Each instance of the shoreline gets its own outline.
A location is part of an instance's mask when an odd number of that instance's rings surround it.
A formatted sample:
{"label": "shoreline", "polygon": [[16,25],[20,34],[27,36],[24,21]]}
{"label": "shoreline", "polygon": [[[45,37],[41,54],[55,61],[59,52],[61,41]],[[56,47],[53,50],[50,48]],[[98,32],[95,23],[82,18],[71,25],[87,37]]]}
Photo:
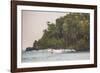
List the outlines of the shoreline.
{"label": "shoreline", "polygon": [[85,52],[91,52],[88,50],[89,51],[85,50],[84,51],[82,50],[78,50],[78,51],[74,49],[35,49],[31,50],[25,50],[22,52],[28,52],[35,51],[39,52],[37,51],[45,51],[55,53],[55,52],[58,53],[66,52],[67,53],[78,53],[82,52],[80,53]]}

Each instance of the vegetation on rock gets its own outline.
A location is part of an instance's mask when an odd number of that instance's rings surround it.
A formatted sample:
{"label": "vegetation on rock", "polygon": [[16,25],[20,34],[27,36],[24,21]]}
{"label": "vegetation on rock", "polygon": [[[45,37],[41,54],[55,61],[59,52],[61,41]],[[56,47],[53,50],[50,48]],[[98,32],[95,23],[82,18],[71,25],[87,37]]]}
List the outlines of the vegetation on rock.
{"label": "vegetation on rock", "polygon": [[40,40],[35,41],[35,47],[39,46],[37,47],[40,49],[45,49],[49,48],[58,49],[64,48],[62,49],[74,49],[78,51],[89,51],[90,45],[89,46],[90,42],[89,43],[90,36],[89,38],[90,32],[89,34],[90,30],[89,28],[90,22],[90,17],[89,13],[68,13],[64,16],[60,17],[56,19],[56,23],[49,22],[49,21],[47,22],[48,28],[43,31],[44,33]]}

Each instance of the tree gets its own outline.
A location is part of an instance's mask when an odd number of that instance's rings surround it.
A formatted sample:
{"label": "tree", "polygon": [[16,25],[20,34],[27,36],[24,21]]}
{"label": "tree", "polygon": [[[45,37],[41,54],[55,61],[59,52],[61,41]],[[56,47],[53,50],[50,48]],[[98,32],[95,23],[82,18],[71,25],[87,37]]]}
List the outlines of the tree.
{"label": "tree", "polygon": [[55,49],[59,48],[72,49],[72,48],[78,50],[89,50],[89,43],[90,45],[89,38],[90,40],[89,34],[90,30],[89,32],[90,17],[88,16],[91,16],[87,13],[68,13],[64,16],[60,17],[56,19],[56,23],[55,24],[50,22],[47,22],[48,28],[44,30],[44,34],[43,34],[42,38],[37,41],[38,42],[39,48],[43,49],[50,48],[55,48]]}

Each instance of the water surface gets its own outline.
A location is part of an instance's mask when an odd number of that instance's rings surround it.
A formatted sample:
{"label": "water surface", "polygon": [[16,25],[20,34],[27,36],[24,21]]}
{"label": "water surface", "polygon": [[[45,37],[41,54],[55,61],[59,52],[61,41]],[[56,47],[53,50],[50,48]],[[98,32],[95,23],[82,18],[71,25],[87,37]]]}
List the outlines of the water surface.
{"label": "water surface", "polygon": [[61,61],[74,60],[88,60],[90,57],[90,53],[88,52],[73,52],[67,53],[69,52],[55,53],[49,52],[45,50],[40,50],[38,51],[35,50],[31,51],[23,51],[22,54],[22,62],[38,62],[42,61],[40,62],[44,61],[42,62],[47,61]]}

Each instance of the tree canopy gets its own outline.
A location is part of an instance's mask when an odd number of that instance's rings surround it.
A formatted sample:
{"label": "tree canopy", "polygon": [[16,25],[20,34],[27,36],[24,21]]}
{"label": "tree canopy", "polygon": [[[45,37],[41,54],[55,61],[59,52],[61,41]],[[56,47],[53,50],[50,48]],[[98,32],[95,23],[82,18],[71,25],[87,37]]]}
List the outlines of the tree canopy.
{"label": "tree canopy", "polygon": [[40,37],[42,38],[38,40],[37,43],[39,49],[45,49],[49,48],[58,49],[62,48],[65,49],[72,49],[85,51],[89,50],[90,46],[89,48],[90,44],[89,46],[90,42],[89,41],[90,37],[89,36],[90,32],[89,34],[90,28],[89,30],[90,21],[90,17],[89,13],[68,13],[64,16],[60,17],[56,19],[56,23],[49,22],[49,21],[47,22],[48,28],[43,31],[44,32],[42,37]]}

